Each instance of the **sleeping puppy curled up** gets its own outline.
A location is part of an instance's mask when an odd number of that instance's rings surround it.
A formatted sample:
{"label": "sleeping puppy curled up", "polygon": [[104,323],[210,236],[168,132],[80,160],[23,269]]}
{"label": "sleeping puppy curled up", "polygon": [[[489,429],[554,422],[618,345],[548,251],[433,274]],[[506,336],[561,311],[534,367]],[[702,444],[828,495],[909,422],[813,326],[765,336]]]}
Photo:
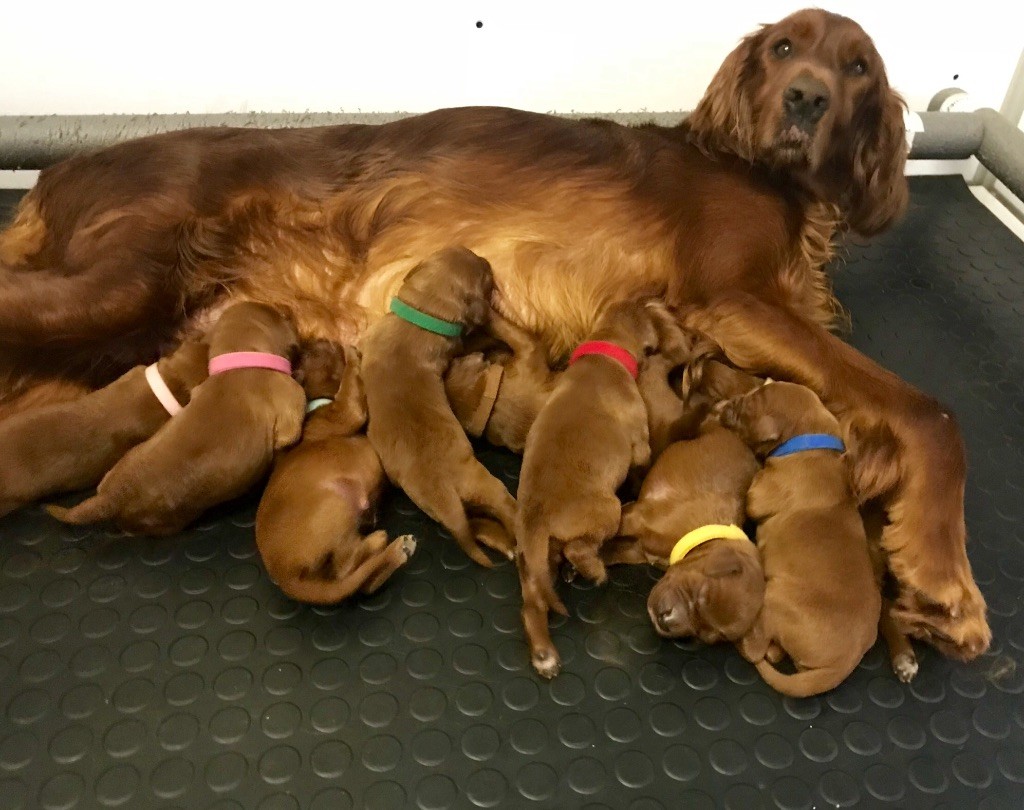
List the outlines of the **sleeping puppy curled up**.
{"label": "sleeping puppy curled up", "polygon": [[372,593],[408,560],[417,545],[410,535],[389,542],[386,532],[379,530],[364,536],[360,528],[371,520],[386,483],[383,468],[367,437],[360,432],[366,423],[365,399],[360,378],[358,353],[351,346],[345,350],[332,341],[318,340],[304,348],[296,375],[311,403],[300,443],[279,453],[257,511],[255,527],[256,543],[269,575],[288,597],[312,604],[335,604],[357,592]]}
{"label": "sleeping puppy curled up", "polygon": [[[777,381],[724,404],[719,415],[723,425],[734,429],[765,463],[755,476],[747,498],[747,514],[758,523],[757,540],[767,580],[761,614],[738,648],[771,687],[791,697],[806,697],[836,688],[855,668],[876,639],[881,610],[881,598],[863,524],[852,488],[838,421],[808,387]],[[774,665],[788,655],[798,671],[784,675]]]}
{"label": "sleeping puppy curled up", "polygon": [[[486,323],[494,284],[489,263],[464,247],[453,247],[435,253],[410,270],[391,306],[392,311],[368,329],[362,341],[362,374],[369,418],[367,434],[390,480],[430,517],[444,526],[469,557],[484,567],[493,565],[479,545],[485,545],[512,557],[515,501],[505,486],[479,462],[446,397],[443,376],[452,358],[460,352],[462,335]],[[470,520],[470,514],[484,518],[490,530],[478,532]]]}
{"label": "sleeping puppy curled up", "polygon": [[[47,511],[63,522],[78,524],[112,521],[127,532],[142,534],[171,534],[181,530],[210,507],[243,494],[263,477],[272,463],[274,451],[292,445],[300,436],[306,401],[302,388],[290,375],[290,359],[297,351],[298,340],[292,321],[269,306],[245,301],[228,307],[208,334],[211,376],[194,391],[190,404],[150,439],[129,451],[101,480],[96,495],[69,509],[50,505]],[[264,365],[234,365],[234,359],[242,363],[258,362]],[[221,365],[235,366],[219,372]]]}
{"label": "sleeping puppy curled up", "polygon": [[149,438],[190,400],[192,391],[207,377],[208,348],[205,342],[189,340],[150,367],[137,366],[109,385],[78,399],[24,411],[0,423],[0,446],[3,450],[3,462],[0,466],[0,516],[43,497],[92,487],[131,448]]}
{"label": "sleeping puppy curled up", "polygon": [[616,493],[632,469],[648,465],[650,452],[647,413],[636,383],[637,368],[657,345],[657,335],[649,307],[637,301],[611,304],[598,318],[589,338],[575,350],[569,368],[562,374],[528,434],[520,479],[516,534],[519,569],[523,599],[522,618],[534,668],[542,677],[554,678],[561,665],[548,628],[548,611],[568,612],[554,590],[554,569],[563,557],[586,578],[600,584],[608,578],[599,553],[602,544],[618,532],[622,508]]}
{"label": "sleeping puppy curled up", "polygon": [[747,490],[759,466],[752,452],[738,436],[711,421],[695,439],[674,442],[663,451],[644,480],[637,500],[623,508],[619,536],[605,546],[601,553],[606,564],[650,563],[666,570],[648,598],[648,611],[655,630],[663,637],[696,637],[707,644],[739,640],[751,627],[761,607],[766,582],[758,551],[743,531]]}

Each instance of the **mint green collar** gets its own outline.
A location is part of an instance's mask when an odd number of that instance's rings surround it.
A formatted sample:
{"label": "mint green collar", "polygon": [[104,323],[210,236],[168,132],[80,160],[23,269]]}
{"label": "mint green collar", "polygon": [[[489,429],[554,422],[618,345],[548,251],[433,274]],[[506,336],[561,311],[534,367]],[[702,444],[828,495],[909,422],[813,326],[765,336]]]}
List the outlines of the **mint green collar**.
{"label": "mint green collar", "polygon": [[409,305],[396,297],[391,300],[390,307],[390,312],[410,323],[429,332],[448,337],[457,337],[461,335],[463,330],[462,324],[455,323],[437,318],[421,311]]}

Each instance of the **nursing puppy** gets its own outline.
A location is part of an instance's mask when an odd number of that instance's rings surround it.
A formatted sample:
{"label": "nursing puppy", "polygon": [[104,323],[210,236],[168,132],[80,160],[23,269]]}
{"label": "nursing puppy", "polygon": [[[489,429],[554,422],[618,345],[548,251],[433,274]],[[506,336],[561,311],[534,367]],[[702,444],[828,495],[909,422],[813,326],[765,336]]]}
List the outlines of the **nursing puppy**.
{"label": "nursing puppy", "polygon": [[635,380],[638,366],[657,345],[657,335],[649,308],[635,301],[610,305],[599,318],[587,341],[576,349],[569,368],[559,376],[553,392],[534,423],[527,438],[519,486],[516,537],[523,601],[522,616],[534,668],[545,678],[555,677],[561,665],[548,628],[548,611],[567,612],[555,591],[553,569],[563,557],[588,579],[602,584],[608,575],[598,553],[602,544],[618,532],[622,510],[616,492],[632,469],[647,465],[650,456],[647,413]]}
{"label": "nursing puppy", "polygon": [[[789,439],[831,436],[826,442],[812,441],[811,446],[827,445],[839,436],[840,424],[810,389],[794,384],[776,382],[728,402],[720,411],[722,424],[735,430],[764,462],[763,469],[755,475],[747,497],[747,514],[758,523],[757,538],[767,581],[761,614],[739,647],[769,685],[788,696],[801,697],[828,691],[846,679],[876,640],[881,608],[881,598],[857,501],[852,490],[846,458],[834,449],[809,449],[790,452]],[[796,674],[783,674],[772,665],[788,655],[797,669]]]}
{"label": "nursing puppy", "polygon": [[619,535],[601,550],[605,564],[648,563],[667,569],[648,597],[648,612],[657,633],[664,637],[696,637],[709,644],[725,640],[737,641],[749,630],[761,608],[766,583],[757,547],[743,534],[747,490],[759,466],[750,448],[735,434],[714,423],[706,425],[696,439],[672,443],[656,461],[644,481],[637,500],[623,507]]}
{"label": "nursing puppy", "polygon": [[[493,565],[479,544],[493,548],[511,558],[515,501],[504,485],[477,461],[474,452],[445,395],[443,374],[461,347],[461,335],[482,325],[487,319],[493,286],[490,264],[467,249],[457,247],[438,251],[408,273],[388,314],[368,329],[362,341],[362,374],[369,416],[368,435],[389,479],[403,490],[426,514],[444,526],[467,555],[485,568]],[[475,532],[467,512],[495,519],[503,531]]]}
{"label": "nursing puppy", "polygon": [[484,438],[492,444],[519,453],[523,451],[529,430],[553,390],[557,374],[549,367],[546,348],[536,338],[493,312],[484,329],[501,343],[482,350],[453,359],[445,376],[445,390],[453,411],[469,435]]}
{"label": "nursing puppy", "polygon": [[[208,347],[205,342],[189,340],[151,367],[135,367],[108,386],[78,399],[22,412],[0,423],[0,446],[4,460],[0,467],[0,516],[46,496],[94,487],[105,473],[131,448],[150,437],[170,418],[172,410],[188,403],[192,392],[207,376]],[[156,395],[157,389],[165,399],[170,397],[166,406]]]}
{"label": "nursing puppy", "polygon": [[658,306],[650,309],[658,335],[658,351],[648,358],[638,377],[638,386],[648,414],[652,463],[656,461],[662,451],[674,442],[694,437],[710,406],[708,398],[697,393],[695,383],[708,359],[720,352],[716,345],[695,331],[683,329],[668,309]]}
{"label": "nursing puppy", "polygon": [[360,433],[366,421],[365,399],[359,372],[359,357],[353,348],[344,351],[332,341],[318,340],[304,350],[296,376],[314,408],[307,418],[300,443],[279,454],[257,511],[255,527],[256,543],[270,578],[291,598],[313,604],[335,604],[357,592],[372,593],[408,560],[417,545],[411,535],[402,536],[389,543],[384,530],[364,535],[361,527],[373,521],[375,509],[386,483],[383,468],[367,437]]}
{"label": "nursing puppy", "polygon": [[[238,367],[209,376],[195,391],[188,406],[147,441],[130,450],[100,482],[96,495],[72,508],[47,507],[52,516],[67,523],[79,524],[112,521],[129,533],[168,534],[180,531],[208,508],[243,494],[263,477],[270,466],[275,451],[293,444],[300,436],[306,400],[301,386],[288,373],[263,367]],[[228,307],[208,334],[210,364],[225,362],[217,358],[240,352],[255,352],[275,357],[283,369],[297,350],[297,336],[291,321],[267,305],[245,302]]]}

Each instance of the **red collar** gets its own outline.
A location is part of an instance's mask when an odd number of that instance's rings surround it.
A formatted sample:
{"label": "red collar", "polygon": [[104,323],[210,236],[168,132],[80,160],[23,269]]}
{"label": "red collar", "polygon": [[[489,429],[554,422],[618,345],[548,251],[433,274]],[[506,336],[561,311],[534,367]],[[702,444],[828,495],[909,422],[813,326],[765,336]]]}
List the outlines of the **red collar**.
{"label": "red collar", "polygon": [[606,356],[621,364],[635,380],[638,374],[638,363],[631,353],[618,345],[607,341],[586,341],[578,346],[571,355],[569,365],[573,364],[583,356],[599,354]]}

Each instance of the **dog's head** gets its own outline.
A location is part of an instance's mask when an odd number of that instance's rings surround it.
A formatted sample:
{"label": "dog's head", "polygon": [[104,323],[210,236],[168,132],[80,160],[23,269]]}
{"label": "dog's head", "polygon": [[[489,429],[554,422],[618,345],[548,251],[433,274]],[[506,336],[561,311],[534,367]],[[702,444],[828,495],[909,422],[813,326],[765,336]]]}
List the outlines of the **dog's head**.
{"label": "dog's head", "polygon": [[492,270],[488,261],[464,247],[451,247],[436,252],[415,266],[406,276],[399,294],[404,302],[435,317],[462,324],[467,332],[485,323],[489,315],[493,284]]}
{"label": "dog's head", "polygon": [[695,637],[708,644],[739,639],[749,630],[760,610],[764,595],[765,579],[760,557],[754,544],[744,540],[713,540],[693,550],[682,561],[670,566],[651,591],[648,601],[648,611],[656,632],[663,637]]}
{"label": "dog's head", "polygon": [[606,307],[600,315],[588,340],[605,340],[615,343],[630,352],[641,366],[645,357],[656,351],[659,343],[659,334],[648,302],[631,300],[615,302]]}
{"label": "dog's head", "polygon": [[224,311],[208,333],[211,357],[227,352],[250,351],[267,352],[285,357],[294,364],[298,357],[299,340],[294,321],[287,312],[259,302],[243,301],[230,306]]}
{"label": "dog's head", "polygon": [[904,211],[909,197],[904,171],[907,154],[903,120],[904,100],[890,87],[882,59],[870,38],[854,20],[818,9],[804,9],[746,36],[723,63],[688,122],[697,144],[707,151],[727,151],[798,178],[840,207],[848,224],[865,235],[884,229]]}
{"label": "dog's head", "polygon": [[839,433],[839,422],[824,406],[814,392],[803,386],[791,383],[773,382],[761,386],[741,396],[720,403],[715,409],[721,425],[734,431],[762,458],[783,441],[802,433]]}
{"label": "dog's head", "polygon": [[298,364],[293,374],[294,378],[302,386],[308,399],[325,398],[333,398],[338,392],[346,362],[346,354],[340,344],[326,339],[315,339],[303,342],[300,346]]}

